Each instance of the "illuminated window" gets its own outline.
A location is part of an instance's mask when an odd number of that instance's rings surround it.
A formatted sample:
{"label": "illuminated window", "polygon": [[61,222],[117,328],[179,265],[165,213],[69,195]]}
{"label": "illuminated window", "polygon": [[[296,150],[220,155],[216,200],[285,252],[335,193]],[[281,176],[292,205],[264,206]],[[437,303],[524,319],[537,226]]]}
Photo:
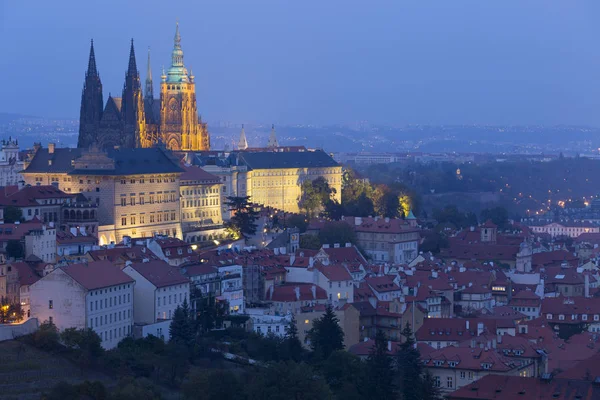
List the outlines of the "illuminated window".
{"label": "illuminated window", "polygon": [[307,318],[305,321],[305,324],[309,324],[309,320]]}

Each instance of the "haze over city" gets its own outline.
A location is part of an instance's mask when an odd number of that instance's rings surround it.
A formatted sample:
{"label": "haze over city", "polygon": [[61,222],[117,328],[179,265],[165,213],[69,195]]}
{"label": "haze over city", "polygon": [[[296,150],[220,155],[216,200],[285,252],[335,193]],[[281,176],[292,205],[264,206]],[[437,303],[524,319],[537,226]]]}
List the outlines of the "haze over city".
{"label": "haze over city", "polygon": [[175,21],[180,21],[186,65],[196,74],[199,111],[208,123],[220,121],[292,124],[329,124],[364,120],[378,124],[402,125],[406,124],[577,125],[600,126],[600,79],[600,54],[596,41],[600,34],[600,26],[594,18],[600,13],[600,4],[594,0],[561,2],[508,0],[495,2],[468,0],[421,2],[395,1],[327,1],[278,2],[274,1],[125,2],[109,0],[98,4],[69,0],[57,3],[42,1],[0,3],[0,73],[4,95],[0,99],[0,111],[53,118],[78,118],[81,87],[90,39],[94,38],[99,71],[106,93],[120,94],[130,40],[134,37],[141,76],[145,77],[147,47],[151,48],[153,73],[159,76],[162,66],[168,67]]}

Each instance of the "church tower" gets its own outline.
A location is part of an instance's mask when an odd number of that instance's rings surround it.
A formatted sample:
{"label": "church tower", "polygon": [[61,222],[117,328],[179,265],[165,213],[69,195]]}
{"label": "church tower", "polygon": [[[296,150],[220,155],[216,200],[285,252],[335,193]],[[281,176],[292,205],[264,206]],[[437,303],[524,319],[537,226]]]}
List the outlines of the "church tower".
{"label": "church tower", "polygon": [[242,125],[242,129],[241,130],[240,137],[238,145],[238,149],[241,150],[245,150],[249,147],[248,146],[243,123]]}
{"label": "church tower", "polygon": [[185,68],[183,60],[183,51],[181,45],[181,37],[179,31],[179,25],[177,24],[175,33],[171,67],[161,77],[160,110],[160,133],[162,141],[169,149],[177,151],[184,150],[197,151],[209,149],[209,143],[207,127],[198,116],[196,98],[194,76]]}
{"label": "church tower", "polygon": [[130,148],[140,147],[146,138],[144,106],[139,74],[136,63],[134,47],[132,38],[131,44],[128,67],[123,88],[121,110],[123,126],[123,133],[121,143],[121,147]]}
{"label": "church tower", "polygon": [[279,147],[279,146],[276,135],[274,124],[273,124],[269,139],[267,144],[267,148],[275,148]]}
{"label": "church tower", "polygon": [[80,112],[80,123],[78,141],[78,148],[87,148],[96,142],[101,118],[102,118],[103,108],[102,84],[97,69],[94,49],[93,40],[91,42],[88,66],[85,77],[84,87],[82,92],[82,96]]}

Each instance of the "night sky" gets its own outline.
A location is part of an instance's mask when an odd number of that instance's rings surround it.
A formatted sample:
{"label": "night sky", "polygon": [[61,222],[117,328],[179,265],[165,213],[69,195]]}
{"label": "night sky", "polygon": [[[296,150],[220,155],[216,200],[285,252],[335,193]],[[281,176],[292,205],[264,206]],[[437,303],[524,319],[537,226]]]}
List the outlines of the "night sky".
{"label": "night sky", "polygon": [[546,124],[600,125],[600,1],[596,0],[425,0],[415,1],[315,0],[115,1],[48,0],[24,1],[0,0],[0,111],[50,117],[78,117],[81,93],[91,37],[94,42],[106,100],[109,92],[120,97],[127,63],[130,38],[134,38],[142,85],[145,78],[147,50],[150,46],[156,94],[162,66],[169,67],[176,20],[180,23],[185,64],[196,75],[198,107],[204,119],[211,123],[218,121],[323,124],[364,120],[385,124]]}

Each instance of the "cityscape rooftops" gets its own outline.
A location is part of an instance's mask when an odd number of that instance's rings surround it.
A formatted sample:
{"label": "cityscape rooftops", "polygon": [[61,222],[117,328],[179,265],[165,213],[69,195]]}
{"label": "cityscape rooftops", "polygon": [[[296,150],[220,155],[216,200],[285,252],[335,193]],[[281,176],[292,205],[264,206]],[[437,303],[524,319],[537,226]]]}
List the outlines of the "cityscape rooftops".
{"label": "cityscape rooftops", "polygon": [[132,278],[123,272],[118,267],[107,261],[88,262],[87,263],[73,264],[63,267],[62,270],[87,290],[93,290],[113,286],[130,283],[134,281]]}

